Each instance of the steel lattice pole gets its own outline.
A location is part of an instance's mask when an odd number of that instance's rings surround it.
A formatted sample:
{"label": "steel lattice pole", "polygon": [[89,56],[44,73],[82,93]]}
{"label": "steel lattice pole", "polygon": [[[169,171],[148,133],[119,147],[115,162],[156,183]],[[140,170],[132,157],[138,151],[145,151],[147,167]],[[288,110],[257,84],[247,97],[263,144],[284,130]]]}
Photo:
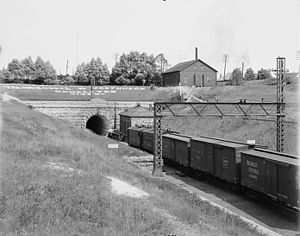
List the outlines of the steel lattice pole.
{"label": "steel lattice pole", "polygon": [[154,143],[153,170],[152,174],[155,176],[160,177],[163,175],[162,169],[163,165],[162,152],[162,126],[161,128],[162,106],[159,104],[155,104],[154,102]]}
{"label": "steel lattice pole", "polygon": [[284,98],[285,100],[284,91],[284,84],[285,64],[285,58],[277,58],[277,104],[278,102],[277,109],[277,113],[283,114],[279,116],[277,116],[277,123],[276,138],[277,136],[276,143],[276,150],[279,152],[284,152],[284,127],[285,109]]}

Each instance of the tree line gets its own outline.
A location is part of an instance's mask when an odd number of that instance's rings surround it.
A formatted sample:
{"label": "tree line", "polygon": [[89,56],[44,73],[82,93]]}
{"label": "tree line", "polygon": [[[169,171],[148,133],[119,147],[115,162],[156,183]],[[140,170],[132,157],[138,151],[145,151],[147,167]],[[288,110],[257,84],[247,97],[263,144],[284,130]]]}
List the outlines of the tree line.
{"label": "tree line", "polygon": [[239,85],[243,84],[244,81],[256,80],[260,80],[270,78],[272,77],[270,72],[268,70],[264,69],[263,68],[257,71],[257,75],[252,68],[248,68],[243,76],[241,69],[240,71],[240,68],[235,68],[231,74],[229,82],[230,85]]}
{"label": "tree line", "polygon": [[78,65],[74,74],[72,75],[66,75],[58,74],[49,61],[44,61],[41,57],[37,57],[34,62],[30,56],[22,60],[14,59],[7,65],[7,68],[0,69],[0,83],[14,83],[37,84],[55,85],[55,84],[78,85],[88,85],[92,84],[97,85],[148,85],[152,84],[159,85],[162,83],[162,73],[168,68],[168,62],[162,53],[156,56],[140,53],[136,51],[133,51],[127,54],[123,53],[110,72],[105,62],[104,64],[99,57],[95,58],[92,58],[90,62]]}

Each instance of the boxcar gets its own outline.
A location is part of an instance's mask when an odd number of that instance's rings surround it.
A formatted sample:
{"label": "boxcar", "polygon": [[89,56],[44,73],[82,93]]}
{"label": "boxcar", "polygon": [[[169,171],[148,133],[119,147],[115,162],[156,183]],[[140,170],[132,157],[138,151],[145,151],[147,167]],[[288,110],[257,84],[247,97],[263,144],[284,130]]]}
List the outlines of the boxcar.
{"label": "boxcar", "polygon": [[145,129],[141,131],[141,149],[147,151],[151,153],[153,153],[154,147],[154,130],[149,129]]}
{"label": "boxcar", "polygon": [[215,176],[219,178],[228,182],[228,183],[239,184],[240,182],[241,171],[240,167],[241,163],[241,156],[240,152],[243,150],[247,150],[249,147],[248,145],[242,144],[233,143],[229,142],[224,142],[220,141],[214,145],[215,167]]}
{"label": "boxcar", "polygon": [[164,134],[163,137],[163,157],[164,157],[184,166],[189,166],[190,162],[190,137],[184,135],[182,136],[178,134]]}
{"label": "boxcar", "polygon": [[241,151],[241,185],[270,197],[274,199],[299,209],[299,182],[298,178],[299,172],[299,161],[296,157],[292,158],[288,155],[280,153],[257,150]]}
{"label": "boxcar", "polygon": [[128,143],[129,145],[134,147],[141,148],[141,132],[146,129],[145,128],[131,127],[129,128],[128,129]]}
{"label": "boxcar", "polygon": [[175,136],[171,134],[164,134],[162,137],[162,155],[164,159],[166,159],[171,160],[175,162],[175,149],[173,139],[171,139]]}
{"label": "boxcar", "polygon": [[177,134],[178,135],[174,135],[173,139],[175,150],[175,161],[181,165],[185,166],[189,166],[190,164],[190,137],[183,135],[181,136]]}
{"label": "boxcar", "polygon": [[213,139],[198,137],[193,137],[192,139],[191,137],[190,152],[190,165],[193,169],[203,171],[203,172],[214,176],[215,174],[215,164],[214,145],[220,141]]}

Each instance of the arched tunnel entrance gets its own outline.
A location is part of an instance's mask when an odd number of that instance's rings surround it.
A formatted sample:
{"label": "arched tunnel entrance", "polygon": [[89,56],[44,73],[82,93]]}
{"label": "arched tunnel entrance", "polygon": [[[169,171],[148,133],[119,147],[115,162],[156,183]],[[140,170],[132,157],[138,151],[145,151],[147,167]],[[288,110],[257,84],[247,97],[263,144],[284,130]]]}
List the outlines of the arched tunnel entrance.
{"label": "arched tunnel entrance", "polygon": [[99,115],[95,115],[91,117],[90,117],[86,124],[86,128],[91,130],[95,133],[99,135],[107,135],[109,127],[109,123],[107,118],[103,116]]}

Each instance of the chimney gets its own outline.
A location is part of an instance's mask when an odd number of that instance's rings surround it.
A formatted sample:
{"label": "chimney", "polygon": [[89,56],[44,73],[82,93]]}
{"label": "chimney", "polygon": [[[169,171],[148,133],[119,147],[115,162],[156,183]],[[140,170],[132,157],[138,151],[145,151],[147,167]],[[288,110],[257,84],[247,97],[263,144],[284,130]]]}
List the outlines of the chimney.
{"label": "chimney", "polygon": [[195,60],[198,60],[198,49],[199,48],[195,47]]}

